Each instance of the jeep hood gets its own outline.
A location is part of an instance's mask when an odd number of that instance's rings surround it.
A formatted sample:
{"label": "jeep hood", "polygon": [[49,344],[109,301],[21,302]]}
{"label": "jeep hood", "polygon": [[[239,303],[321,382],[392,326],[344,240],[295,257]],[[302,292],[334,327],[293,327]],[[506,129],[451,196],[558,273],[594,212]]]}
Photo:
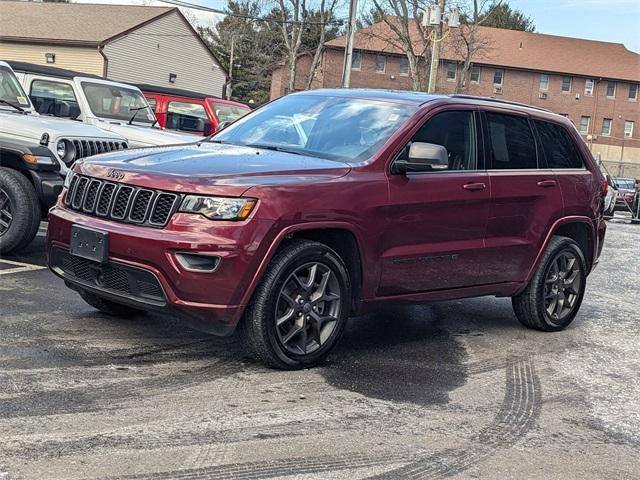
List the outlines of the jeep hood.
{"label": "jeep hood", "polygon": [[240,146],[226,145],[203,142],[188,145],[130,150],[108,153],[79,162],[75,170],[86,175],[107,178],[118,178],[119,181],[145,187],[181,192],[212,194],[240,195],[253,186],[264,185],[285,185],[326,181],[346,175],[352,167],[345,163],[301,155]]}
{"label": "jeep hood", "polygon": [[116,140],[122,140],[122,137],[116,133],[112,133],[91,125],[76,121],[34,114],[24,114],[16,112],[6,112],[0,112],[0,132],[8,135],[12,134],[20,137],[33,139],[37,144],[44,133],[48,133],[52,140],[62,137],[69,138],[77,138],[81,137],[90,138],[96,138]]}
{"label": "jeep hood", "polygon": [[130,147],[151,147],[155,146],[180,144],[197,142],[204,137],[199,136],[154,128],[149,126],[131,125],[104,121],[100,121],[97,125],[101,128],[118,134],[127,139]]}

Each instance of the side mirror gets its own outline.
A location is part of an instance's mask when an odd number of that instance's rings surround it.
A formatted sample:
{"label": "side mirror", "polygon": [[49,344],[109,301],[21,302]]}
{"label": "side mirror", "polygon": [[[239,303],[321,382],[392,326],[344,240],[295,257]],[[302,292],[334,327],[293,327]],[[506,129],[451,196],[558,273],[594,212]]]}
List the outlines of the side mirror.
{"label": "side mirror", "polygon": [[445,147],[435,144],[419,142],[413,142],[410,146],[407,160],[397,160],[394,164],[394,173],[424,172],[442,170],[446,170],[449,166],[448,153]]}
{"label": "side mirror", "polygon": [[231,124],[233,122],[225,121],[219,123],[216,129],[216,133],[222,130]]}

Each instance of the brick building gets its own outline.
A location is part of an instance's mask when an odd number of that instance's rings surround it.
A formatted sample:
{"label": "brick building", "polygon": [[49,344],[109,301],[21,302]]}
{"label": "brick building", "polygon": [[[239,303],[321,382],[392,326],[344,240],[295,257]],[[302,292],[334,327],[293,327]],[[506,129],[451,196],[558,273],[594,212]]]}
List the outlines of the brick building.
{"label": "brick building", "polygon": [[[640,55],[628,50],[621,44],[610,43],[485,27],[479,27],[478,37],[484,46],[472,59],[472,64],[461,83],[462,61],[458,47],[443,42],[436,87],[438,93],[454,93],[459,82],[459,93],[496,97],[542,107],[567,116],[574,122],[595,155],[606,161],[613,174],[635,175],[640,178]],[[388,40],[395,36],[386,23],[380,22],[356,33],[351,78],[351,88],[412,89],[407,58],[395,42]],[[346,37],[341,37],[326,43],[322,61],[313,81],[313,88],[329,88],[340,86]],[[287,66],[281,66],[272,73],[271,97],[276,98],[287,93],[288,71]],[[303,89],[311,62],[309,55],[299,59],[296,89]],[[420,41],[418,29],[414,28],[415,44]],[[427,72],[427,65],[419,65],[420,70]]]}

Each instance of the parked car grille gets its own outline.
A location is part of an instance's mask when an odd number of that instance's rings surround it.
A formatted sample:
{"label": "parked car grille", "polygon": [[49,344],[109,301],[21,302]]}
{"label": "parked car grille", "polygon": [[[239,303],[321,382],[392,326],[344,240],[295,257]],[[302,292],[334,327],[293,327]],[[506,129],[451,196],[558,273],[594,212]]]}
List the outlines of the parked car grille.
{"label": "parked car grille", "polygon": [[78,284],[114,294],[128,297],[139,301],[156,305],[166,305],[166,297],[157,277],[151,272],[139,268],[112,262],[102,265],[96,262],[72,255],[66,250],[54,246],[50,256],[52,269],[65,278]]}
{"label": "parked car grille", "polygon": [[110,182],[80,175],[74,175],[64,200],[65,205],[77,211],[121,222],[138,224],[158,228],[163,228],[178,207],[182,197],[177,194]]}
{"label": "parked car grille", "polygon": [[128,143],[121,141],[111,141],[92,139],[64,139],[72,143],[75,149],[76,153],[74,160],[77,160],[101,153],[105,153],[117,150],[128,149]]}

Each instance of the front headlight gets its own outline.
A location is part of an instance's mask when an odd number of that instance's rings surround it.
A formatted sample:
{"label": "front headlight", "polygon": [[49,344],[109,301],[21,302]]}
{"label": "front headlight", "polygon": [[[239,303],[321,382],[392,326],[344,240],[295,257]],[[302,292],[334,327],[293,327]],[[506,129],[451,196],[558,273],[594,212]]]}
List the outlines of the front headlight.
{"label": "front headlight", "polygon": [[56,149],[58,156],[60,159],[64,159],[66,155],[67,151],[66,142],[63,140],[59,140],[56,146]]}
{"label": "front headlight", "polygon": [[63,186],[64,189],[68,189],[70,187],[71,183],[72,180],[75,174],[74,173],[71,169],[69,169],[65,177],[64,183]]}
{"label": "front headlight", "polygon": [[243,220],[247,218],[253,209],[257,201],[256,199],[246,198],[237,198],[215,197],[188,195],[183,200],[179,210],[181,212],[201,214],[210,219],[215,220]]}

